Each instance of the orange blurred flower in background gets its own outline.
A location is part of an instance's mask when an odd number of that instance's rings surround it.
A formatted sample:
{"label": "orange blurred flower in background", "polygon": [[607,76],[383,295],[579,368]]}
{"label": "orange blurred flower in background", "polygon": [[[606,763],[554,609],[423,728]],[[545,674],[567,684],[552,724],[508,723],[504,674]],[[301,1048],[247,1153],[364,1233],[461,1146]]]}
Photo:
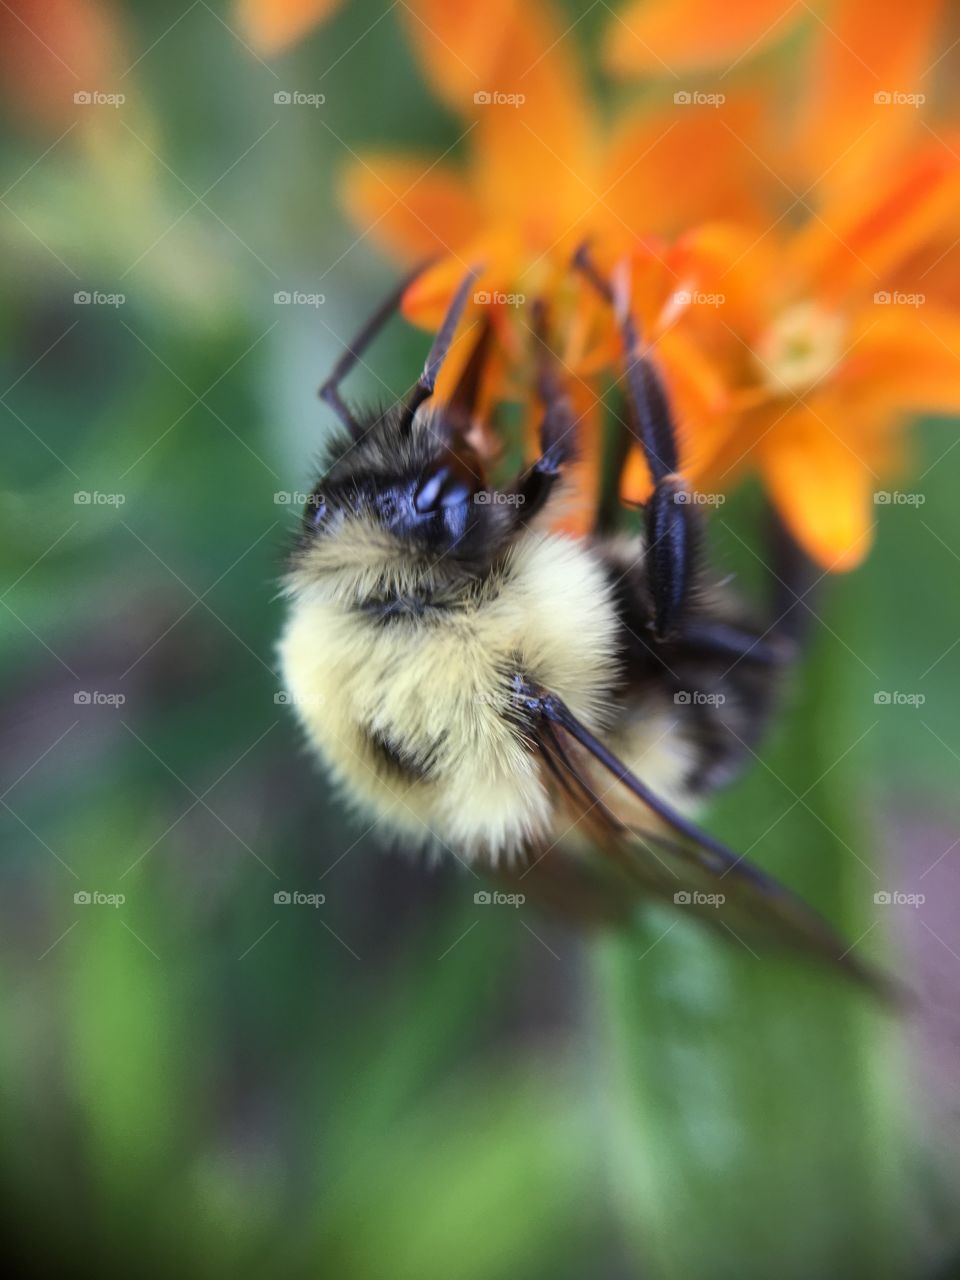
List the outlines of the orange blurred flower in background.
{"label": "orange blurred flower in background", "polygon": [[[664,371],[678,413],[685,470],[698,487],[725,488],[756,471],[800,544],[826,569],[851,569],[871,544],[873,492],[903,464],[903,427],[913,412],[960,409],[960,321],[953,231],[960,208],[960,146],[932,100],[945,68],[942,0],[916,0],[908,6],[854,0],[808,5],[756,0],[721,9],[703,0],[645,0],[611,17],[604,60],[618,78],[642,77],[642,95],[611,124],[597,112],[567,31],[545,3],[414,0],[402,8],[409,39],[427,82],[462,122],[464,161],[386,154],[362,155],[343,177],[346,206],[369,237],[402,262],[440,255],[407,291],[403,311],[413,322],[433,327],[469,264],[484,264],[477,292],[501,341],[486,399],[525,397],[535,342],[517,298],[546,298],[553,321],[551,338],[568,369],[589,465],[579,475],[583,495],[597,498],[603,390],[619,360],[611,316],[569,270],[574,249],[587,240],[602,269],[632,272],[634,302],[651,352]],[[625,496],[642,501],[646,471],[634,456],[625,475]]]}

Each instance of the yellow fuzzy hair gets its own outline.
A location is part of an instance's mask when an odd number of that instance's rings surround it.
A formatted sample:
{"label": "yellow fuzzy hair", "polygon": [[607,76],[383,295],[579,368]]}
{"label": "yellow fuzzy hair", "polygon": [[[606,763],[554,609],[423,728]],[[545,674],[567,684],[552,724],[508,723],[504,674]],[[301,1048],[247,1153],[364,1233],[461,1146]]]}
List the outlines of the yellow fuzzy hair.
{"label": "yellow fuzzy hair", "polygon": [[[517,673],[558,695],[584,724],[600,734],[664,798],[677,798],[689,758],[669,730],[673,719],[667,703],[631,708],[628,717],[616,705],[618,624],[603,564],[588,543],[528,530],[518,537],[497,572],[475,583],[447,607],[383,622],[355,606],[380,592],[401,594],[429,583],[430,565],[416,563],[368,525],[357,521],[349,539],[349,563],[344,562],[343,547],[319,540],[299,562],[288,583],[294,604],[279,646],[284,682],[308,738],[348,800],[371,819],[378,818],[414,846],[449,850],[461,858],[498,862],[562,838],[568,824],[546,784],[542,763],[510,713],[511,677]],[[386,742],[403,757],[429,764],[416,773],[393,770],[378,744]],[[599,791],[623,790],[607,775],[593,773]]]}

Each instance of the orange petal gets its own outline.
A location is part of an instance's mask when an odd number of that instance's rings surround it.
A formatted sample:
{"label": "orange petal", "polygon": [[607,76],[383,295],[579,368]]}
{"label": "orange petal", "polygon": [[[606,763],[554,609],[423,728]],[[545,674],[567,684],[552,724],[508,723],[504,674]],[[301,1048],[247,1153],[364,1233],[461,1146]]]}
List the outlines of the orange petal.
{"label": "orange petal", "polygon": [[[863,560],[871,546],[874,517],[872,494],[877,483],[868,464],[831,429],[805,409],[798,409],[771,429],[761,445],[761,468],[771,497],[798,543],[825,569],[839,571],[851,570]],[[817,400],[816,412],[822,416],[830,410],[823,397]]]}
{"label": "orange petal", "polygon": [[237,25],[244,39],[258,52],[268,57],[277,55],[301,39],[339,7],[340,0],[237,0],[235,12]]}
{"label": "orange petal", "polygon": [[574,412],[579,452],[579,459],[568,467],[565,475],[559,517],[553,527],[577,536],[584,536],[594,526],[601,486],[603,403],[595,389],[579,380],[571,380],[569,390]]}
{"label": "orange petal", "polygon": [[610,69],[621,74],[643,73],[674,74],[733,63],[756,53],[789,33],[804,12],[804,6],[795,6],[780,0],[739,0],[730,4],[719,4],[704,0],[635,0],[613,17],[606,34],[605,56]]}
{"label": "orange petal", "polygon": [[861,193],[855,206],[848,200],[825,209],[819,218],[811,219],[796,240],[791,254],[798,270],[813,277],[814,287],[836,297],[856,283],[868,282],[874,290],[884,290],[887,279],[905,259],[915,254],[927,241],[955,221],[960,211],[960,162],[954,149],[933,145],[887,171],[887,181],[878,173],[867,188],[867,205]]}
{"label": "orange petal", "polygon": [[892,293],[889,302],[875,305],[861,322],[862,338],[854,345],[849,361],[849,377],[857,382],[859,396],[863,403],[885,407],[887,413],[897,408],[919,412],[960,413],[960,313],[927,303],[921,294]]}
{"label": "orange petal", "polygon": [[495,83],[494,70],[510,31],[517,0],[457,0],[410,0],[401,5],[401,12],[411,44],[432,86],[440,98],[457,111],[469,115],[473,114],[474,95],[503,87]]}
{"label": "orange petal", "polygon": [[[76,93],[121,91],[120,31],[111,10],[97,0],[17,0],[10,4],[0,4],[0,63],[5,91],[14,108],[54,129],[77,120]],[[80,112],[102,113],[105,108],[94,106],[80,107]]]}
{"label": "orange petal", "polygon": [[497,294],[510,294],[511,277],[517,272],[517,256],[514,237],[489,233],[475,238],[461,247],[461,252],[443,258],[423,271],[411,284],[404,296],[401,313],[413,323],[429,328],[438,328],[457,289],[470,269],[478,269],[474,290],[477,305],[498,307]]}
{"label": "orange petal", "polygon": [[782,140],[774,137],[767,104],[761,92],[731,98],[718,108],[669,104],[661,110],[648,110],[619,128],[609,149],[603,182],[604,201],[623,222],[637,230],[675,233],[714,219],[772,220],[770,213],[784,190],[774,177],[782,150]]}
{"label": "orange petal", "polygon": [[477,124],[470,138],[474,148],[473,185],[477,199],[487,211],[487,218],[514,225],[531,243],[548,250],[561,237],[574,234],[574,224],[598,203],[598,155],[591,136],[591,111],[571,42],[543,5],[529,0],[515,14],[486,92],[495,100],[475,106]]}
{"label": "orange petal", "polygon": [[359,226],[367,229],[371,238],[401,260],[414,260],[433,254],[454,252],[477,232],[477,217],[465,185],[456,173],[427,160],[400,159],[379,155],[366,156],[347,170],[343,183],[343,200],[350,215]]}
{"label": "orange petal", "polygon": [[[676,293],[692,298],[687,313],[687,321],[696,323],[701,337],[712,348],[744,349],[732,331],[751,338],[784,301],[793,299],[797,283],[784,252],[783,242],[774,230],[743,226],[728,222],[716,222],[699,226],[678,241],[670,258],[677,275]],[[716,305],[710,309],[711,298]]]}
{"label": "orange petal", "polygon": [[[923,78],[935,60],[934,41],[939,18],[944,7],[943,0],[870,0],[834,0],[823,23],[819,23],[810,65],[804,73],[809,90],[798,114],[798,145],[802,147],[811,181],[828,169],[827,181],[835,185],[842,177],[859,178],[869,174],[916,125],[916,106],[894,99],[894,94],[929,94],[929,81]],[[878,94],[891,101],[875,101]]]}
{"label": "orange petal", "polygon": [[709,357],[701,344],[695,340],[693,335],[678,324],[661,335],[656,342],[657,357],[665,370],[672,397],[672,402],[681,434],[686,434],[687,424],[724,411],[728,405],[731,391],[721,366]]}

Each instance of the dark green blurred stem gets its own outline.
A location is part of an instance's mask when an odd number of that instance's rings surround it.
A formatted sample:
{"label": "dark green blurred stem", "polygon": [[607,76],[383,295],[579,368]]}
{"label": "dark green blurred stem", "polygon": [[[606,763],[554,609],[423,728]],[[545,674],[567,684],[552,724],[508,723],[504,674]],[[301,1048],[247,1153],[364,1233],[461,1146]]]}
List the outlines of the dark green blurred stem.
{"label": "dark green blurred stem", "polygon": [[[907,1275],[901,1153],[906,1123],[891,1050],[896,1020],[833,975],[785,958],[756,957],[733,942],[728,947],[665,912],[651,912],[636,936],[603,940],[594,947],[594,1068],[607,1118],[609,1192],[639,1267],[653,1277],[896,1276]],[[870,755],[862,739],[871,725],[870,677],[847,649],[857,588],[845,579],[832,585],[830,628],[816,627],[799,706],[788,714],[770,751],[708,820],[719,835],[761,862],[814,902],[854,941],[874,920],[873,894],[881,883],[862,864],[877,861],[857,802],[866,781],[857,769]],[[868,940],[874,953],[882,931],[874,927]]]}

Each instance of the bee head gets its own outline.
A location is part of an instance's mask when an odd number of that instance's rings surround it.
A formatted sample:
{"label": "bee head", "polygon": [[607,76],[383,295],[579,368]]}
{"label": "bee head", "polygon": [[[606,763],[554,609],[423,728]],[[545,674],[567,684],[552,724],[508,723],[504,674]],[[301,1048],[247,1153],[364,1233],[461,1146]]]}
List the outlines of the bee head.
{"label": "bee head", "polygon": [[305,504],[301,532],[294,557],[294,585],[304,578],[355,598],[395,591],[450,590],[479,576],[509,523],[509,511],[492,500],[483,465],[475,451],[439,409],[420,413],[409,430],[401,429],[401,411],[391,409],[371,419],[355,440],[338,440],[333,444],[326,470]]}

